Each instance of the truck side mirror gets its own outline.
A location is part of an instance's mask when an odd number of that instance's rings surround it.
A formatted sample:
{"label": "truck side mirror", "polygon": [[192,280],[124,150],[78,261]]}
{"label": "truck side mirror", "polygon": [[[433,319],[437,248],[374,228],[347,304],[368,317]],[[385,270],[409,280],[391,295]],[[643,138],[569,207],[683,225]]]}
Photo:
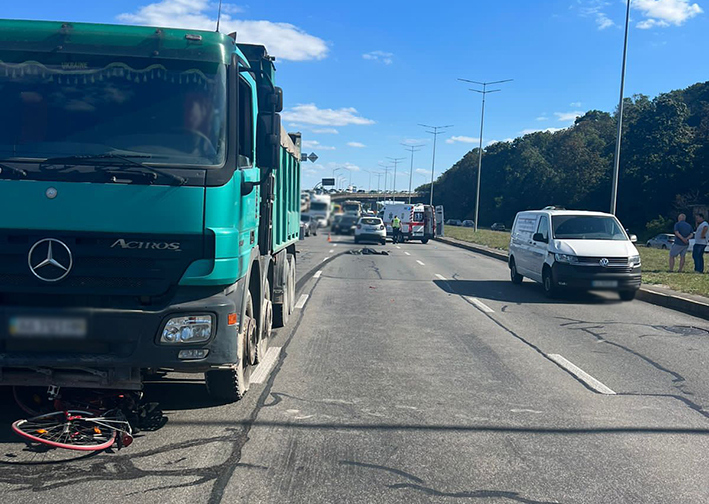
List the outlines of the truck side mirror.
{"label": "truck side mirror", "polygon": [[263,112],[258,114],[257,125],[257,166],[264,169],[270,169],[275,170],[279,168],[280,162],[280,150],[281,118],[279,114],[274,114]]}
{"label": "truck side mirror", "polygon": [[270,95],[270,99],[271,105],[275,108],[275,112],[278,113],[282,112],[283,108],[283,90],[279,87],[275,87],[273,94]]}

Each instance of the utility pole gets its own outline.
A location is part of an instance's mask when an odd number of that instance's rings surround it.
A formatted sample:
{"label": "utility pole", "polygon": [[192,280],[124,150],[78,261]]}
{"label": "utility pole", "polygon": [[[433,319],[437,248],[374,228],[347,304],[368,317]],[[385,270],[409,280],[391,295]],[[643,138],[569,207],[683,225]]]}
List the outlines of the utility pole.
{"label": "utility pole", "polygon": [[622,134],[623,115],[624,105],[624,91],[626,71],[627,55],[629,28],[630,6],[630,0],[627,0],[627,2],[624,43],[621,78],[619,106],[618,109],[618,124],[615,151],[613,176],[611,198],[610,213],[616,215],[617,199],[617,194],[619,179],[620,157]]}
{"label": "utility pole", "polygon": [[384,170],[384,192],[385,196],[387,192],[388,178],[388,174],[389,170],[391,170],[392,167],[379,162],[379,167],[380,165]]}
{"label": "utility pole", "polygon": [[404,158],[395,158],[387,157],[394,165],[393,186],[394,201],[396,201],[396,178],[398,163],[406,159]]}
{"label": "utility pole", "polygon": [[481,175],[483,148],[483,135],[484,119],[486,94],[502,91],[499,89],[487,90],[488,85],[505,83],[513,81],[513,79],[507,79],[498,81],[486,82],[481,82],[458,78],[458,80],[469,83],[477,84],[483,86],[483,90],[471,89],[470,90],[482,94],[482,108],[479,144],[477,177],[476,200],[475,207],[474,228],[474,232],[478,231],[479,204],[480,198]]}
{"label": "utility pole", "polygon": [[408,203],[411,204],[412,182],[414,153],[420,151],[424,144],[416,145],[401,144],[411,153],[411,162],[410,171],[409,184],[408,193],[409,191],[408,199]]}
{"label": "utility pole", "polygon": [[430,197],[430,205],[433,206],[433,189],[435,166],[436,146],[437,140],[437,136],[442,133],[448,128],[452,127],[452,125],[440,126],[432,126],[424,124],[420,124],[418,125],[429,129],[425,132],[432,134],[434,138],[433,147],[432,167],[431,172]]}
{"label": "utility pole", "polygon": [[362,170],[365,171],[367,174],[368,172],[368,193],[371,193],[371,178],[372,172],[369,170]]}

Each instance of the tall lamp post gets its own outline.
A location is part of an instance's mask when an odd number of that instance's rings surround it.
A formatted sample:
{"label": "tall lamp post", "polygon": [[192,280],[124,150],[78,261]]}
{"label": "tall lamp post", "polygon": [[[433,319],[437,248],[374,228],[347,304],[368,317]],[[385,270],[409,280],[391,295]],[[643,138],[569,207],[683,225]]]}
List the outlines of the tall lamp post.
{"label": "tall lamp post", "polygon": [[380,162],[378,165],[384,169],[384,194],[386,195],[387,191],[388,181],[388,174],[392,167]]}
{"label": "tall lamp post", "polygon": [[476,84],[484,86],[482,90],[474,89],[469,90],[482,94],[482,108],[480,128],[479,148],[478,157],[477,181],[474,226],[474,232],[478,232],[479,203],[480,199],[481,174],[483,147],[483,134],[486,94],[502,91],[499,89],[487,90],[488,85],[510,82],[514,79],[508,79],[489,82],[481,82],[458,78],[459,81]]}
{"label": "tall lamp post", "polygon": [[618,110],[618,122],[614,161],[613,177],[611,193],[610,213],[615,215],[617,207],[617,194],[619,178],[620,158],[622,134],[623,115],[624,105],[624,91],[626,71],[627,55],[629,28],[630,6],[630,0],[627,0],[625,28],[624,43],[621,77],[620,96]]}
{"label": "tall lamp post", "polygon": [[442,133],[448,128],[452,127],[454,125],[438,126],[434,126],[423,124],[418,125],[428,129],[426,132],[432,134],[434,138],[433,146],[432,167],[431,172],[430,195],[430,205],[433,206],[433,188],[435,168],[435,162],[436,150],[437,136]]}
{"label": "tall lamp post", "polygon": [[394,201],[396,201],[396,178],[398,163],[406,159],[404,158],[394,158],[388,157],[386,158],[390,160],[390,162],[394,164],[393,184],[392,189]]}
{"label": "tall lamp post", "polygon": [[420,151],[424,144],[415,145],[401,144],[411,153],[411,161],[409,178],[408,199],[408,203],[411,204],[412,183],[413,171],[413,167],[414,153]]}

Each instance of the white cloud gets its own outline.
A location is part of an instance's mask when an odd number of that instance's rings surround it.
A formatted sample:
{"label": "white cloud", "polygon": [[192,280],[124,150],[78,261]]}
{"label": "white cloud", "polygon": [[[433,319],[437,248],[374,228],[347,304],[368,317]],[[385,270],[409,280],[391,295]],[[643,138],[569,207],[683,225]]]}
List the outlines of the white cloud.
{"label": "white cloud", "polygon": [[637,28],[646,29],[657,27],[667,27],[671,25],[680,26],[688,20],[702,13],[702,8],[696,3],[692,3],[688,0],[634,0],[631,4],[632,8],[640,12],[646,19],[637,24]]}
{"label": "white cloud", "polygon": [[603,30],[615,26],[615,23],[605,14],[604,9],[611,4],[604,0],[591,0],[580,8],[581,15],[585,17],[593,17],[599,30]]}
{"label": "white cloud", "polygon": [[366,146],[366,145],[360,142],[350,141],[352,142],[348,142],[347,144],[349,147],[358,148],[365,148]]}
{"label": "white cloud", "polygon": [[512,138],[505,138],[507,139],[499,140],[488,140],[490,141],[486,142],[486,146],[489,146],[496,143],[508,143],[514,141],[514,139]]}
{"label": "white cloud", "polygon": [[479,138],[464,136],[453,136],[445,141],[447,144],[462,143],[466,143],[470,144],[479,143]]}
{"label": "white cloud", "polygon": [[[349,162],[341,163],[333,162],[329,162],[327,166],[330,170],[338,168],[343,168],[353,172],[357,172],[362,171],[360,167],[354,164]],[[340,174],[341,176],[341,171]]]}
{"label": "white cloud", "polygon": [[385,64],[385,65],[389,65],[393,63],[393,58],[394,54],[392,53],[378,50],[362,54],[363,59],[381,62]]}
{"label": "white cloud", "polygon": [[416,145],[425,144],[429,142],[428,138],[410,138],[403,140],[403,144],[408,146],[412,146]]}
{"label": "white cloud", "polygon": [[555,112],[554,114],[560,122],[567,122],[574,121],[578,117],[582,116],[585,113],[582,111],[571,111],[567,112]]}
{"label": "white cloud", "polygon": [[423,175],[430,175],[430,170],[422,169],[417,169],[414,171],[418,174]]}
{"label": "white cloud", "polygon": [[339,134],[338,130],[334,128],[314,128],[311,130],[313,133],[320,134]]}
{"label": "white cloud", "polygon": [[334,147],[321,145],[319,141],[313,140],[302,140],[302,148],[307,149],[317,149],[323,151],[336,150],[336,148]]}
{"label": "white cloud", "polygon": [[549,120],[549,117],[545,116],[540,116],[535,119],[538,121],[545,121]]}
{"label": "white cloud", "polygon": [[322,126],[370,125],[375,123],[374,121],[360,116],[355,108],[325,109],[319,109],[314,103],[308,104],[299,104],[290,109],[281,113],[282,118],[287,121]]}
{"label": "white cloud", "polygon": [[600,12],[596,14],[596,23],[599,30],[603,30],[615,26],[615,23],[609,18],[604,13]]}
{"label": "white cloud", "polygon": [[521,131],[521,135],[525,135],[534,133],[539,132],[544,132],[553,133],[564,130],[566,128],[557,128],[549,127],[551,128],[541,129],[525,129]]}
{"label": "white cloud", "polygon": [[571,102],[569,106],[576,108],[578,108],[582,106],[582,103],[580,102]]}
{"label": "white cloud", "polygon": [[[271,55],[281,59],[294,61],[317,60],[325,58],[329,50],[325,41],[289,23],[279,23],[262,20],[236,20],[231,16],[239,11],[239,7],[229,4],[223,4],[220,30],[227,33],[236,31],[238,41],[265,45]],[[126,23],[179,28],[187,28],[212,31],[216,29],[217,5],[211,0],[162,0],[157,2],[145,5],[133,12],[123,13],[117,16],[118,20]]]}

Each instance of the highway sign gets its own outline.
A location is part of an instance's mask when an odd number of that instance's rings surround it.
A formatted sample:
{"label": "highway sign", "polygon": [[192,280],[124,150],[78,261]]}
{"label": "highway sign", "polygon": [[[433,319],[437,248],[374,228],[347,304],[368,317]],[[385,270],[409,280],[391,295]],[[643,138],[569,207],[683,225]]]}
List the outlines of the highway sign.
{"label": "highway sign", "polygon": [[323,178],[322,181],[322,185],[325,186],[334,186],[335,184],[335,179],[333,178]]}
{"label": "highway sign", "polygon": [[308,157],[309,160],[314,163],[316,160],[317,162],[318,157],[315,153],[311,153]]}

